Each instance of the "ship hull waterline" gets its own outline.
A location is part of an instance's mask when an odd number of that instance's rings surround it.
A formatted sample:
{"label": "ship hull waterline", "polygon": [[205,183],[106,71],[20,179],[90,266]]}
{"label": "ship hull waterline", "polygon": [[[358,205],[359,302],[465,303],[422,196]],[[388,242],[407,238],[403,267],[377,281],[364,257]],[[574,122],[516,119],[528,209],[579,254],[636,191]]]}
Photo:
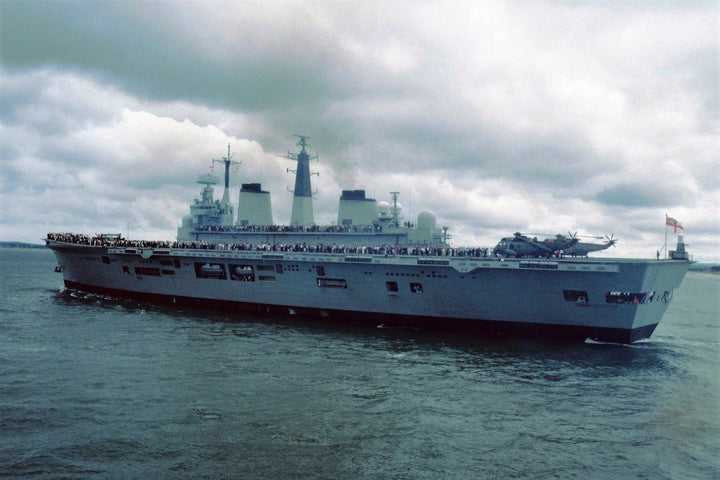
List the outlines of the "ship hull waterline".
{"label": "ship hull waterline", "polygon": [[307,307],[276,305],[225,300],[211,300],[202,298],[140,292],[134,292],[64,281],[66,288],[83,292],[127,299],[139,302],[224,311],[257,313],[284,319],[291,315],[298,315],[302,318],[317,319],[360,325],[418,329],[423,332],[445,334],[468,334],[480,336],[519,337],[550,339],[562,339],[570,341],[582,341],[589,339],[601,342],[627,344],[650,338],[658,324],[652,324],[634,329],[610,328],[547,324],[541,324],[529,322],[505,322],[488,320],[393,314],[374,312],[342,310],[331,310]]}
{"label": "ship hull waterline", "polygon": [[[71,245],[60,242],[47,242],[56,255],[67,288],[148,302],[228,310],[244,310],[281,315],[288,319],[290,312],[331,321],[420,328],[431,331],[560,338],[578,340],[589,338],[606,342],[631,343],[651,336],[667,307],[674,288],[678,287],[691,262],[636,260],[568,260],[546,261],[501,260],[492,258],[390,257],[367,255],[321,255],[317,254],[122,248]],[[252,272],[252,279],[242,278],[245,271]]]}

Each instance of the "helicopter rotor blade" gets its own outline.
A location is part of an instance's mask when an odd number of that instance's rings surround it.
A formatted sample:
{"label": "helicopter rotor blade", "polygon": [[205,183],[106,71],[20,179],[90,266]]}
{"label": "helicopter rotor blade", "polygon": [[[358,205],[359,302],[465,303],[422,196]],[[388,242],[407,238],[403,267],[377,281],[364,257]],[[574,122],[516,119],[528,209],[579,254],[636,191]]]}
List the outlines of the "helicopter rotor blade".
{"label": "helicopter rotor blade", "polygon": [[606,238],[608,243],[614,247],[617,245],[615,245],[618,240],[614,236],[614,234],[610,234],[610,236],[609,237],[606,233],[605,238]]}

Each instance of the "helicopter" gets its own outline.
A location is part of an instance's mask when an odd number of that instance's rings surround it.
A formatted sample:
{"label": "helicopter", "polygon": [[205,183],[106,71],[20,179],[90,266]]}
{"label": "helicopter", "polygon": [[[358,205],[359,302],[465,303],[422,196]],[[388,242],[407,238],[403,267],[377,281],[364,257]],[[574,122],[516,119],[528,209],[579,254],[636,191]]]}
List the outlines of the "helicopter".
{"label": "helicopter", "polygon": [[[572,256],[587,256],[588,253],[607,249],[611,246],[614,246],[618,239],[614,238],[614,234],[609,235],[611,236],[605,235],[606,242],[598,244],[597,243],[579,242],[572,246],[564,250],[564,254]],[[602,240],[604,237],[588,237]]]}
{"label": "helicopter", "polygon": [[493,250],[493,254],[501,256],[516,257],[550,257],[575,245],[579,242],[577,238],[573,236],[568,237],[563,235],[558,234],[553,238],[549,238],[539,241],[536,236],[532,238],[526,235],[516,232],[513,237],[503,237]]}

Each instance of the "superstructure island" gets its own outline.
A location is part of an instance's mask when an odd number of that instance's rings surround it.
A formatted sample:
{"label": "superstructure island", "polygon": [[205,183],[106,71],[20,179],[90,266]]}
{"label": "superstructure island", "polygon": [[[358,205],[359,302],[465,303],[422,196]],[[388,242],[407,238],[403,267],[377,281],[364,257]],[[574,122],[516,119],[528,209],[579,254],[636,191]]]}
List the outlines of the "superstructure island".
{"label": "superstructure island", "polygon": [[293,244],[373,246],[447,246],[447,230],[437,229],[435,215],[428,211],[420,212],[415,223],[402,221],[401,210],[398,204],[398,192],[392,192],[392,202],[378,202],[374,199],[367,198],[365,190],[344,190],[339,201],[337,224],[323,226],[315,225],[311,183],[310,161],[312,157],[307,151],[309,137],[298,135],[300,151],[296,153],[288,153],[285,157],[297,162],[297,169],[287,171],[296,174],[290,225],[274,225],[273,220],[270,192],[263,191],[260,183],[243,183],[240,190],[236,217],[229,199],[229,171],[233,163],[229,149],[228,156],[216,161],[224,164],[224,188],[221,200],[213,200],[213,185],[220,183],[218,178],[208,174],[202,175],[196,181],[203,185],[201,197],[190,206],[190,215],[185,216],[177,230],[177,240],[183,241],[207,242],[212,243]]}
{"label": "superstructure island", "polygon": [[225,186],[221,200],[215,200],[213,188],[220,180],[211,175],[201,175],[202,192],[178,228],[177,241],[132,241],[117,235],[47,234],[46,245],[54,251],[66,288],[145,301],[219,309],[246,310],[274,314],[285,321],[299,316],[318,316],[336,322],[350,321],[443,331],[499,335],[525,335],[629,343],[651,336],[692,262],[681,237],[668,259],[619,259],[564,256],[563,248],[584,254],[615,244],[614,238],[605,245],[581,247],[576,238],[566,237],[540,241],[517,234],[502,240],[495,249],[450,246],[447,228],[437,228],[434,214],[422,211],[415,222],[403,221],[394,191],[391,203],[367,198],[364,190],[345,190],[340,198],[336,225],[318,226],[314,223],[307,137],[299,136],[300,151],[286,156],[298,162],[290,225],[273,224],[270,194],[257,183],[242,183],[236,216],[229,198],[229,169],[233,162],[231,152],[219,161],[225,168]]}

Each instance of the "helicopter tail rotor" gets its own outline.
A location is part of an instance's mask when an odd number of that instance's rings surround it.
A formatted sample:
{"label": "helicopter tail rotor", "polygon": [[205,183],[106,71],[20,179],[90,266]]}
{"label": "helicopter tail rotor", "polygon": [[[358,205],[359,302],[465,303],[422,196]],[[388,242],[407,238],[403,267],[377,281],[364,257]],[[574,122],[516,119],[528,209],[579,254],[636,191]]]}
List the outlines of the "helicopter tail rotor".
{"label": "helicopter tail rotor", "polygon": [[619,240],[614,237],[614,234],[610,234],[610,236],[609,237],[606,233],[605,238],[606,238],[608,243],[614,247],[615,247],[615,243]]}

